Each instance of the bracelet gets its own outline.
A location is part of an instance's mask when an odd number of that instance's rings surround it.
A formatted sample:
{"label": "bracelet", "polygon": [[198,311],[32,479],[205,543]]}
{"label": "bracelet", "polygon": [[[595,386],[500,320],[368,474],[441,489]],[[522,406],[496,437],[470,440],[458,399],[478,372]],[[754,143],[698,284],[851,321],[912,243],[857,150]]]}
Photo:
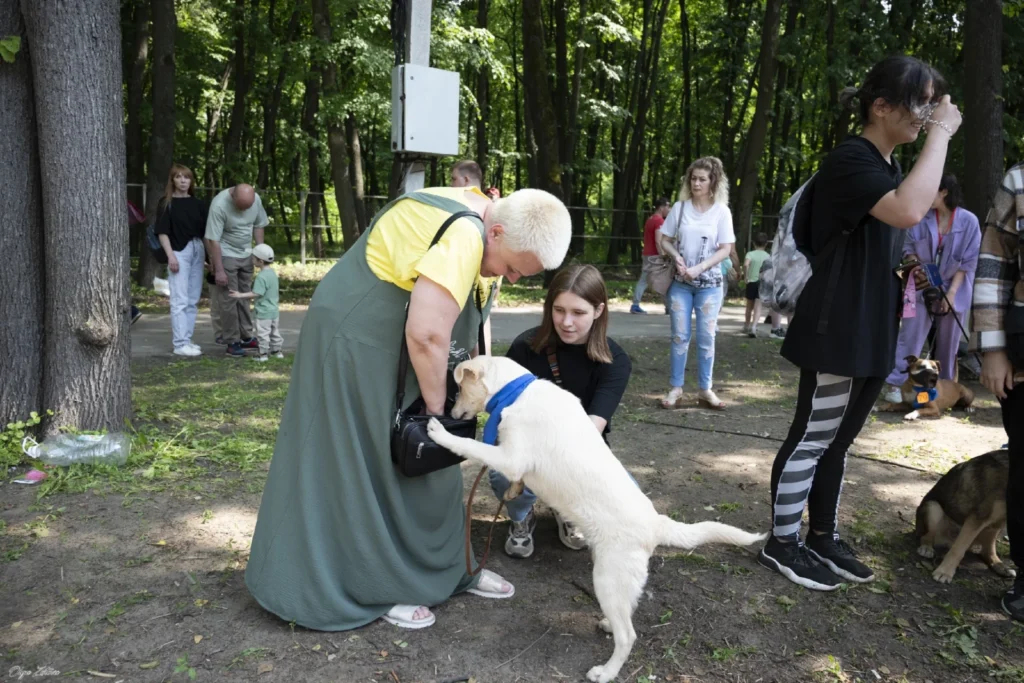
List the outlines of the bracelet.
{"label": "bracelet", "polygon": [[931,118],[928,118],[925,123],[930,124],[937,125],[949,134],[950,138],[955,134],[948,124],[942,121],[935,120]]}

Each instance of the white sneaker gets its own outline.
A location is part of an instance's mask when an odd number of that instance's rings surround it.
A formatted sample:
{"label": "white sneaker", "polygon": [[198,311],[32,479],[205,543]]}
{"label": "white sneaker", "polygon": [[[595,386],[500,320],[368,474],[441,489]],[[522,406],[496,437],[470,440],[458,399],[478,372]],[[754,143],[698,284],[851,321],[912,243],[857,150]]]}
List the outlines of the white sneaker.
{"label": "white sneaker", "polygon": [[202,355],[202,351],[201,347],[193,343],[190,343],[186,345],[196,351],[196,355]]}
{"label": "white sneaker", "polygon": [[587,547],[586,539],[583,534],[570,522],[564,519],[555,511],[555,517],[558,528],[560,541],[568,548],[572,550],[581,550]]}
{"label": "white sneaker", "polygon": [[270,355],[276,359],[283,359],[285,358],[284,353],[280,351]]}
{"label": "white sneaker", "polygon": [[884,400],[890,403],[902,403],[902,395],[900,387],[898,387],[891,385],[887,385],[887,389],[883,396]]}
{"label": "white sneaker", "polygon": [[197,348],[194,348],[190,345],[185,345],[180,347],[176,347],[172,352],[176,355],[190,357],[195,357],[201,355],[201,351]]}
{"label": "white sneaker", "polygon": [[268,362],[269,358],[269,356],[265,355],[258,355],[253,357],[253,361],[258,362]]}

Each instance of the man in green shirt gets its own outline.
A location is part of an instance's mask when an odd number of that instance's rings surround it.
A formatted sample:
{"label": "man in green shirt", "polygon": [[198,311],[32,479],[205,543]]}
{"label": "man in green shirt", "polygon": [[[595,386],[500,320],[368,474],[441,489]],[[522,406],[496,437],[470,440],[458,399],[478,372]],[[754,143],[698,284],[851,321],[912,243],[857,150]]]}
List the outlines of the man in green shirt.
{"label": "man in green shirt", "polygon": [[211,307],[215,306],[219,309],[223,339],[230,356],[245,356],[244,348],[257,348],[258,344],[253,334],[253,322],[250,314],[248,298],[233,298],[227,295],[230,289],[244,294],[252,291],[253,264],[252,259],[252,242],[263,244],[264,230],[269,221],[259,196],[251,185],[240,184],[222,191],[214,197],[209,207],[205,236],[207,250],[214,273],[215,283],[212,293]]}

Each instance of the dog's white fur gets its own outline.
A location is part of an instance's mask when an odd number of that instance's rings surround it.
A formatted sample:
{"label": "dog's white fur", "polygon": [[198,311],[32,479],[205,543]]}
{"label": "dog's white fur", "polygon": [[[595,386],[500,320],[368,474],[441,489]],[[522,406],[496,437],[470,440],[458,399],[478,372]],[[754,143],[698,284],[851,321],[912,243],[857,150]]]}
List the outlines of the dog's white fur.
{"label": "dog's white fur", "polygon": [[[767,537],[715,522],[683,524],[658,513],[649,499],[634,484],[574,395],[547,381],[539,380],[529,385],[515,403],[503,410],[496,446],[452,435],[435,419],[427,427],[433,441],[457,454],[492,467],[514,482],[520,480],[584,533],[594,560],[593,584],[604,617],[601,626],[613,634],[615,646],[609,662],[593,667],[586,676],[591,681],[605,683],[615,678],[629,655],[636,638],[631,617],[647,579],[649,558],[659,544],[688,549],[713,541],[747,546]],[[451,414],[464,419],[484,411],[487,401],[509,382],[528,371],[508,358],[481,356],[460,364],[454,371],[461,393]]]}

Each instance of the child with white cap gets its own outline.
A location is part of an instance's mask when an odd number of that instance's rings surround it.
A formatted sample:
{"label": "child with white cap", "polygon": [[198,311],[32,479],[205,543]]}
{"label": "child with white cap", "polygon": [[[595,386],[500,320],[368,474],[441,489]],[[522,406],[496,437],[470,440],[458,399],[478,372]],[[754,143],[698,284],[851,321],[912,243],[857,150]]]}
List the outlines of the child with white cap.
{"label": "child with white cap", "polygon": [[266,362],[270,356],[277,358],[285,358],[282,352],[283,340],[279,330],[279,284],[278,277],[272,266],[274,259],[273,249],[268,244],[257,244],[252,251],[254,264],[259,270],[252,283],[252,292],[240,293],[234,290],[228,291],[231,298],[254,299],[254,307],[259,355],[253,359],[259,362]]}

